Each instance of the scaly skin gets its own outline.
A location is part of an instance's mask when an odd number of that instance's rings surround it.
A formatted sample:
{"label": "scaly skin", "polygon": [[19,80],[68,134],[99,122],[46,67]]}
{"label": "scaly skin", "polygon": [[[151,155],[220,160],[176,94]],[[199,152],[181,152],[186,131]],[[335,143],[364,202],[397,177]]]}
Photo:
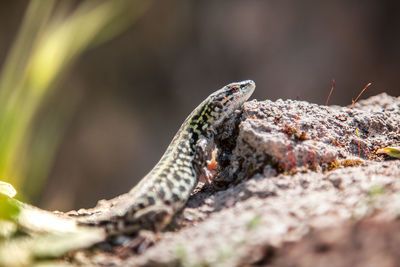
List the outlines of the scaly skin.
{"label": "scaly skin", "polygon": [[229,84],[207,97],[185,120],[162,157],[152,170],[129,192],[133,201],[123,213],[96,223],[104,226],[109,235],[114,235],[122,233],[133,233],[143,229],[148,229],[156,231],[162,230],[171,220],[174,214],[182,209],[198,181],[200,175],[207,175],[205,168],[207,159],[214,145],[214,136],[218,127],[229,117],[247,101],[255,89],[255,83],[250,80]]}

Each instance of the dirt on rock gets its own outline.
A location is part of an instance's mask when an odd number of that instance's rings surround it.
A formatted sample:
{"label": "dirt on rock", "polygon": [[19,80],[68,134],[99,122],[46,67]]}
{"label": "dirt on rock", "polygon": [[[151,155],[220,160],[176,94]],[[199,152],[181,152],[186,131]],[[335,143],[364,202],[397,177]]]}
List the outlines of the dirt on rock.
{"label": "dirt on rock", "polygon": [[[295,100],[259,101],[253,100],[245,104],[242,112],[233,117],[220,129],[217,142],[220,152],[219,161],[222,169],[211,185],[199,184],[182,212],[176,216],[173,226],[166,231],[157,235],[154,243],[140,254],[129,251],[130,240],[128,236],[118,247],[77,252],[72,256],[73,262],[82,264],[128,266],[255,266],[399,266],[400,254],[397,249],[400,243],[400,231],[398,219],[400,214],[400,160],[376,154],[376,150],[388,146],[400,146],[400,98],[381,94],[358,103],[353,107],[323,106]],[[122,256],[115,251],[125,251]]]}

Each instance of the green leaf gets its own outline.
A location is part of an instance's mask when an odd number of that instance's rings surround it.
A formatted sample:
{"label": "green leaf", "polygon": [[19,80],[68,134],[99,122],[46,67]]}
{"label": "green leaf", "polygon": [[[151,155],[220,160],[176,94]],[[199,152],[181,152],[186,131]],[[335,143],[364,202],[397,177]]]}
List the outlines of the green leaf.
{"label": "green leaf", "polygon": [[9,220],[10,220],[14,221],[17,217],[20,212],[20,208],[16,201],[2,194],[0,194],[0,219]]}
{"label": "green leaf", "polygon": [[0,181],[0,194],[2,194],[7,196],[11,198],[15,196],[17,192],[16,191],[12,185],[8,183]]}
{"label": "green leaf", "polygon": [[379,149],[375,152],[378,154],[387,154],[387,155],[392,157],[399,158],[400,160],[400,147],[384,147],[386,148]]}

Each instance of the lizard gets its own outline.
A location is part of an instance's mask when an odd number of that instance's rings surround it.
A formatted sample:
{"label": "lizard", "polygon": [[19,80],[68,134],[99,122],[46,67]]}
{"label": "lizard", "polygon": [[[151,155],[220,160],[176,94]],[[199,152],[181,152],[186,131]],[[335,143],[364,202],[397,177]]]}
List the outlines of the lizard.
{"label": "lizard", "polygon": [[129,192],[128,201],[123,201],[124,208],[113,216],[99,217],[94,220],[87,219],[83,224],[90,224],[104,227],[108,236],[114,236],[120,234],[131,234],[143,229],[157,232],[163,230],[171,221],[174,215],[183,208],[193,190],[197,184],[200,176],[204,176],[208,180],[211,174],[207,168],[207,161],[214,146],[214,137],[217,133],[217,128],[249,99],[255,89],[255,84],[252,79],[228,84],[210,95],[194,109],[182,124],[172,141],[159,161],[149,173],[135,186]]}

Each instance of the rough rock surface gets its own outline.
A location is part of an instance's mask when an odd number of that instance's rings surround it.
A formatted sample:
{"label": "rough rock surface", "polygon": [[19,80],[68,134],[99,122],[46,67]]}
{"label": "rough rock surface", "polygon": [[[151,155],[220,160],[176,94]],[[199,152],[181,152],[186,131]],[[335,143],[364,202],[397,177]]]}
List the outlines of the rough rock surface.
{"label": "rough rock surface", "polygon": [[400,211],[400,160],[393,159],[374,153],[379,148],[390,146],[400,146],[400,99],[381,94],[357,103],[354,108],[331,106],[321,106],[301,101],[252,101],[245,104],[242,113],[228,121],[219,134],[219,160],[222,170],[215,179],[213,185],[199,185],[181,214],[176,215],[174,228],[159,234],[155,243],[138,255],[129,249],[131,239],[127,238],[109,252],[97,249],[90,252],[77,252],[71,257],[76,263],[125,266],[130,265],[158,265],[241,266],[245,265],[292,266],[364,266],[370,257],[373,266],[396,266],[400,258],[398,247],[400,243],[399,217]]}

